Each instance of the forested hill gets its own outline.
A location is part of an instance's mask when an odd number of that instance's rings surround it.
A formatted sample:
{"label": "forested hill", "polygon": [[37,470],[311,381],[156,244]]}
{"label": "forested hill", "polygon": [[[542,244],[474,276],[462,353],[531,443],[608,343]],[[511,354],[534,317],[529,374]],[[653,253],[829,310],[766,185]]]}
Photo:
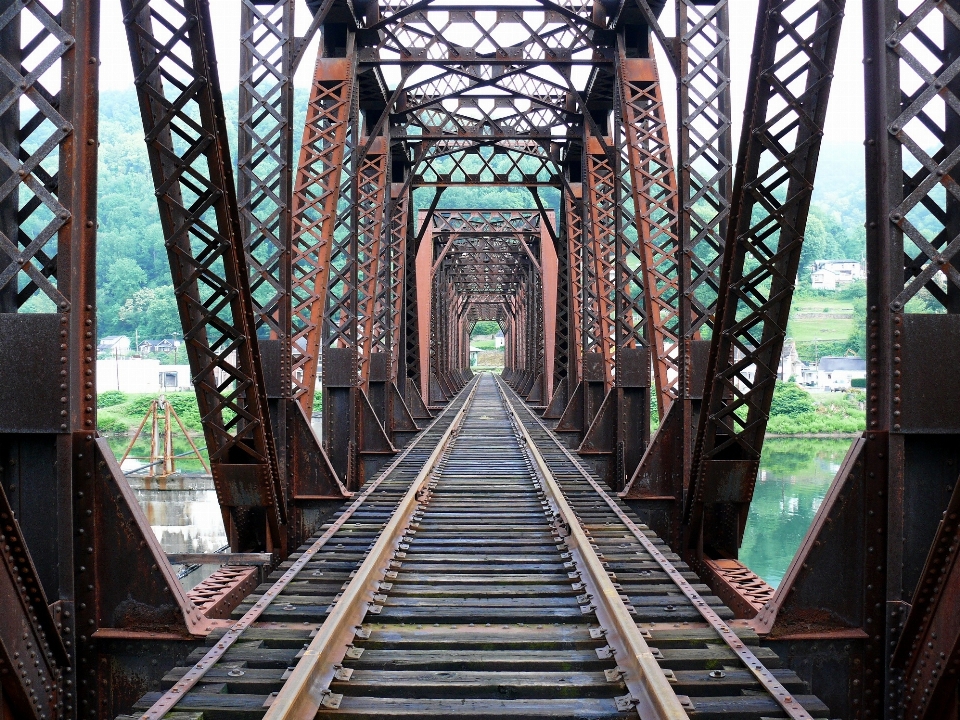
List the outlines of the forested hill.
{"label": "forested hill", "polygon": [[[160,339],[180,330],[135,92],[101,92],[100,134],[98,268],[99,336],[115,334],[139,335],[140,339]],[[816,200],[808,227],[803,266],[817,258],[861,258],[863,251],[863,186],[857,147],[827,148],[822,161]],[[492,189],[475,187],[448,191],[443,198],[442,207],[531,207],[529,192],[521,188]],[[295,139],[301,136],[308,91],[299,89],[294,106],[300,109],[296,120]],[[237,96],[235,89],[224,97],[228,128],[236,128]],[[418,191],[414,205],[427,206],[429,190]],[[543,193],[548,204],[556,205],[556,192]],[[230,144],[236,153],[235,129]]]}

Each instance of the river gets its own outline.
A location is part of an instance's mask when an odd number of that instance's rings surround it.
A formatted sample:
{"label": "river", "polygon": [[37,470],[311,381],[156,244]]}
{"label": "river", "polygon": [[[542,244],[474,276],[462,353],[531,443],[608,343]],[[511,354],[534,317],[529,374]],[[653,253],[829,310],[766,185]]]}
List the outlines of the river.
{"label": "river", "polygon": [[[765,443],[763,458],[741,550],[741,560],[772,586],[778,585],[784,574],[851,443],[850,438],[768,438]],[[164,549],[169,552],[212,552],[224,545],[226,541],[215,494],[210,485],[196,482],[184,489],[170,490],[155,489],[155,484],[134,481],[135,492]],[[125,438],[113,438],[110,442],[118,456],[124,452]],[[197,462],[181,461],[185,472],[194,472],[200,468]],[[147,453],[147,448],[140,446],[134,451]],[[176,452],[188,450],[177,445]]]}

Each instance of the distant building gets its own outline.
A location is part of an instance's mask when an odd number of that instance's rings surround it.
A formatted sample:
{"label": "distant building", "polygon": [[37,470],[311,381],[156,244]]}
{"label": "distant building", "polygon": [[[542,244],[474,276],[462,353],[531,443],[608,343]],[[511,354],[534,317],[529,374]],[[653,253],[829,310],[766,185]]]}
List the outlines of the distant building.
{"label": "distant building", "polygon": [[856,379],[866,379],[866,363],[863,358],[852,356],[844,357],[824,357],[820,359],[817,371],[817,386],[826,391],[847,390],[851,388],[851,380]]}
{"label": "distant building", "polygon": [[787,339],[784,343],[777,372],[778,379],[785,382],[793,378],[795,382],[800,382],[805,365],[800,359],[797,352],[795,340]]}
{"label": "distant building", "polygon": [[471,367],[476,366],[478,362],[479,354],[482,351],[478,348],[471,346],[469,349],[469,354],[470,358],[469,362]]}
{"label": "distant building", "polygon": [[[777,370],[777,379],[784,382],[789,381],[792,376],[795,382],[800,382],[807,367],[800,359],[797,353],[795,341],[789,338],[784,344]],[[741,369],[739,373],[750,385],[754,382],[756,368],[752,364]],[[734,348],[734,362],[740,362],[745,357],[741,350]],[[738,385],[745,389],[743,385],[738,381]]]}
{"label": "distant building", "polygon": [[819,260],[813,262],[813,271],[811,275],[811,285],[813,289],[832,290],[848,285],[864,278],[864,274],[861,262],[854,260]]}
{"label": "distant building", "polygon": [[505,347],[505,342],[504,335],[502,331],[498,331],[494,337],[495,348],[498,349]]}
{"label": "distant building", "polygon": [[131,342],[129,336],[108,336],[101,339],[98,344],[97,349],[98,354],[108,354],[112,356],[126,356],[130,354],[131,348]]}
{"label": "distant building", "polygon": [[138,349],[141,354],[164,353],[173,353],[179,346],[180,342],[169,339],[164,339],[160,340],[147,340],[141,341]]}

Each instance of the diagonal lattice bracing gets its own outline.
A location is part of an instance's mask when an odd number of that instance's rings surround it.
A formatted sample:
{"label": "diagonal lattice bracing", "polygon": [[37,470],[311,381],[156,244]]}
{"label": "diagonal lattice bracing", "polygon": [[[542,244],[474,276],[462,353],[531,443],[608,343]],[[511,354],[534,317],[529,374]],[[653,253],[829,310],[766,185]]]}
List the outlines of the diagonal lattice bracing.
{"label": "diagonal lattice bracing", "polygon": [[345,149],[353,91],[353,69],[349,60],[318,58],[304,128],[293,198],[292,323],[293,381],[296,385],[295,395],[308,414],[312,411],[321,344],[321,332],[328,281],[335,222],[340,194]]}
{"label": "diagonal lattice bracing", "polygon": [[396,382],[398,378],[398,371],[404,350],[402,346],[401,334],[403,329],[403,321],[406,275],[408,269],[406,264],[410,201],[410,191],[400,190],[392,199],[391,212],[390,251],[389,260],[386,270],[388,277],[387,282],[390,288],[387,327],[385,333],[388,339],[387,351],[391,357],[390,378]]}
{"label": "diagonal lattice bracing", "polygon": [[384,236],[388,231],[386,208],[388,197],[388,179],[387,175],[388,157],[385,139],[379,137],[360,162],[357,173],[357,278],[357,340],[360,377],[365,381],[369,376],[369,358],[373,343],[377,289]]}
{"label": "diagonal lattice bracing", "polygon": [[359,97],[353,92],[349,112],[349,124],[344,138],[342,163],[339,186],[333,218],[333,229],[327,266],[327,277],[322,338],[322,348],[348,349],[355,353],[359,350],[358,343],[359,263],[361,258],[358,249],[359,239],[358,216],[359,181],[358,164],[363,161],[358,157],[361,147],[358,124],[359,112]]}
{"label": "diagonal lattice bracing", "polygon": [[281,0],[270,6],[244,0],[241,10],[241,62],[238,129],[238,197],[256,329],[259,337],[280,339],[281,347],[280,358],[281,392],[287,398],[292,391],[290,331],[291,321],[291,224],[290,220],[293,92],[291,73],[293,46],[293,4],[291,0]]}
{"label": "diagonal lattice bracing", "polygon": [[57,286],[57,234],[70,222],[71,212],[60,201],[59,172],[63,144],[73,133],[73,126],[61,113],[61,69],[64,57],[74,45],[74,39],[61,25],[60,14],[49,10],[43,2],[24,3],[13,2],[0,11],[0,31],[7,37],[22,36],[19,42],[22,51],[17,58],[3,61],[2,96],[0,100],[0,204],[0,306],[4,312],[15,312],[32,299],[33,311],[51,312],[67,310],[70,302]]}
{"label": "diagonal lattice bracing", "polygon": [[[600,353],[603,359],[605,380],[608,385],[613,383],[615,352],[619,338],[617,333],[618,267],[618,211],[621,205],[621,189],[615,166],[615,159],[606,153],[592,137],[587,156],[587,179],[584,197],[585,205],[584,240],[584,282],[595,288],[590,298],[592,304],[584,309],[588,314],[586,318],[590,330],[586,336],[587,344],[586,351]],[[640,273],[639,262],[634,269]]]}
{"label": "diagonal lattice bracing", "polygon": [[[620,82],[627,153],[625,159],[630,175],[640,246],[640,263],[643,273],[643,284],[636,283],[632,290],[643,300],[650,340],[654,353],[654,375],[657,388],[661,419],[677,395],[678,380],[679,290],[677,216],[678,195],[664,109],[654,60],[622,58],[620,68]],[[628,258],[629,273],[635,272],[636,259]]]}
{"label": "diagonal lattice bracing", "polygon": [[[268,417],[233,176],[211,34],[209,7],[198,0],[125,0],[122,4],[148,148],[177,300],[217,492],[222,506],[266,506],[273,537],[278,539],[284,516],[276,453]],[[254,528],[235,527],[230,533],[256,532]]]}
{"label": "diagonal lattice bracing", "polygon": [[678,157],[682,205],[679,221],[687,278],[682,301],[688,308],[682,313],[687,339],[698,339],[705,329],[712,331],[715,315],[732,186],[732,165],[728,10],[726,0],[710,5],[701,5],[688,0],[682,0],[678,5],[678,24],[682,28],[680,60],[682,64],[680,88],[681,116]]}
{"label": "diagonal lattice bracing", "polygon": [[[758,86],[747,110],[722,276],[704,400],[695,449],[691,491],[686,511],[693,539],[703,531],[705,541],[721,556],[736,557],[755,480],[802,246],[843,11],[843,0],[786,0],[771,3],[759,16],[754,49],[752,75]],[[726,477],[723,503],[717,500],[722,477]]]}
{"label": "diagonal lattice bracing", "polygon": [[960,307],[957,297],[960,278],[954,259],[960,247],[960,233],[956,210],[960,201],[960,187],[955,178],[960,156],[955,140],[960,112],[960,93],[957,89],[956,78],[960,65],[954,55],[949,54],[950,42],[960,37],[960,11],[955,4],[923,2],[909,12],[887,39],[887,45],[899,60],[901,77],[901,111],[890,124],[889,131],[895,145],[903,179],[903,197],[891,207],[890,217],[903,241],[904,284],[893,300],[892,309],[911,311],[910,302],[917,298],[913,305],[956,313]]}
{"label": "diagonal lattice bracing", "polygon": [[582,378],[583,354],[588,346],[587,335],[592,326],[588,319],[589,308],[594,305],[589,298],[592,288],[587,286],[585,276],[590,272],[584,257],[585,252],[582,223],[582,188],[579,184],[571,186],[569,190],[563,193],[564,212],[566,221],[567,249],[569,260],[570,286],[569,329],[571,350],[575,364],[571,366],[576,370],[576,377],[571,381],[570,392],[574,391],[572,386]]}

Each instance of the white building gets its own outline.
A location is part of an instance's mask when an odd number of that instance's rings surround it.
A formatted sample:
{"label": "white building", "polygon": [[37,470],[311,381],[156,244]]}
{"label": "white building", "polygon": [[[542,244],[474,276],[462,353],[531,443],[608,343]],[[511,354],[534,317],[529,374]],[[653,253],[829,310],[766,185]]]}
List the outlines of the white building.
{"label": "white building", "polygon": [[495,348],[498,349],[505,347],[505,342],[504,335],[502,331],[498,331],[494,337]]}
{"label": "white building", "polygon": [[97,348],[98,354],[108,354],[115,357],[119,356],[121,357],[129,355],[131,350],[131,342],[129,336],[106,336],[99,341]]}
{"label": "white building", "polygon": [[[800,382],[807,367],[800,359],[797,353],[795,341],[789,338],[784,344],[777,370],[777,379],[785,382],[794,377],[794,382]],[[741,369],[739,373],[750,385],[754,382],[756,367],[752,364]],[[739,362],[745,357],[741,350],[734,348],[734,362]],[[738,385],[743,389],[747,389],[739,381]]]}
{"label": "white building", "polygon": [[851,356],[845,357],[824,357],[820,359],[817,374],[817,386],[825,391],[846,390],[851,389],[851,380],[856,379],[866,379],[866,361],[862,358]]}
{"label": "white building", "polygon": [[791,339],[787,339],[784,343],[778,368],[777,375],[778,379],[785,382],[793,378],[795,382],[800,382],[805,365],[800,359],[797,352],[795,341]]}
{"label": "white building", "polygon": [[864,278],[864,274],[861,262],[854,260],[819,260],[813,262],[813,271],[811,275],[811,285],[813,289],[835,290],[839,287],[843,287]]}
{"label": "white building", "polygon": [[150,394],[154,395],[166,392],[188,391],[193,389],[189,365],[161,365],[157,359],[143,359],[109,358],[97,360],[97,393],[113,390],[134,394]]}

